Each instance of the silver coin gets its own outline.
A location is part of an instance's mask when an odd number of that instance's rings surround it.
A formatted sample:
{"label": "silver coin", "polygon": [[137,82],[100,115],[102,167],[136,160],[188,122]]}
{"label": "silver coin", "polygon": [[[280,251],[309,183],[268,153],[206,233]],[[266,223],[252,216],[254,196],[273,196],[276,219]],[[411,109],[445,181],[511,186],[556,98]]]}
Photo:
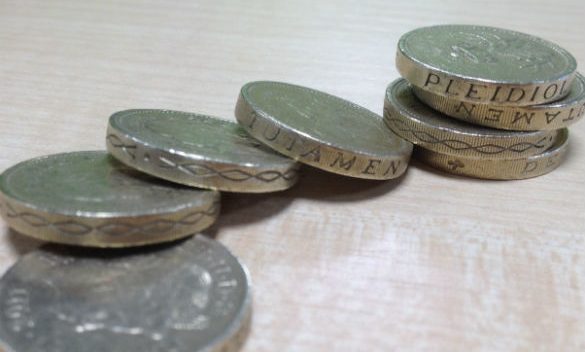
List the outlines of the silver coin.
{"label": "silver coin", "polygon": [[240,347],[247,334],[251,313],[251,296],[247,271],[227,249],[217,242],[201,235],[178,244],[132,251],[73,251],[69,249],[45,247],[24,256],[0,279],[0,341],[8,352],[85,352],[127,352],[132,351],[153,352],[233,351]]}

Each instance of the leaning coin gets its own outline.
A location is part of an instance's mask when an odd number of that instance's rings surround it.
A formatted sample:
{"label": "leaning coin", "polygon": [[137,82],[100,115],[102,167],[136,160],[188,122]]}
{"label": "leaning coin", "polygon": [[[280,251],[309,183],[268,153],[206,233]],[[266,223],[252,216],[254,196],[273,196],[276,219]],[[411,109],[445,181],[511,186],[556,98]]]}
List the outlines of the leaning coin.
{"label": "leaning coin", "polygon": [[251,137],[238,124],[217,118],[198,114],[165,110],[126,110],[114,114],[110,117],[107,135],[107,149],[115,157],[129,166],[160,178],[187,185],[224,191],[253,193],[279,191],[293,186],[298,177],[298,164],[292,160],[274,152]]}
{"label": "leaning coin", "polygon": [[409,83],[403,79],[398,79],[389,85],[386,94],[384,113],[386,123],[395,133],[417,145],[440,153],[452,155],[494,159],[511,159],[538,154],[549,148],[552,144],[558,131],[539,131],[523,132],[499,130],[474,125],[454,119],[432,109],[418,100],[415,96]]}
{"label": "leaning coin", "polygon": [[217,217],[219,209],[219,193],[215,191],[198,190],[172,184],[140,173],[118,162],[103,151],[87,151],[46,156],[22,162],[6,170],[0,177],[0,213],[9,225],[23,234],[48,241],[87,246],[108,247],[133,246],[168,241],[187,236],[210,226]]}
{"label": "leaning coin", "polygon": [[83,351],[124,352],[134,351],[149,352],[236,351],[242,344],[248,334],[251,314],[251,294],[247,271],[227,249],[217,242],[200,235],[183,242],[142,250],[101,251],[94,249],[76,250],[47,246],[23,256],[0,280],[0,303],[4,312],[0,316],[0,343],[10,352]]}
{"label": "leaning coin", "polygon": [[557,137],[554,145],[546,151],[538,155],[515,159],[499,160],[501,159],[485,159],[454,156],[438,153],[419,147],[415,147],[414,157],[435,168],[453,174],[485,179],[506,180],[523,179],[530,178],[546,174],[554,170],[561,164],[567,153],[568,149],[568,129],[563,129]]}
{"label": "leaning coin", "polygon": [[279,152],[301,162],[333,173],[365,179],[390,179],[398,177],[406,170],[413,146],[385,128],[380,116],[350,102],[322,92],[308,88],[279,82],[259,81],[248,83],[243,86],[236,106],[236,119],[252,136]]}
{"label": "leaning coin", "polygon": [[399,40],[396,61],[397,68],[401,75],[414,85],[420,88],[436,94],[474,103],[521,106],[540,104],[555,101],[567,95],[576,70],[576,60],[570,53],[555,44],[533,36],[513,31],[497,28],[469,25],[441,25],[416,29],[403,35]]}
{"label": "leaning coin", "polygon": [[451,98],[438,95],[413,86],[414,93],[420,100],[434,109],[452,117],[473,123],[495,128],[522,131],[547,130],[559,129],[568,126],[581,119],[585,113],[585,77],[577,73],[568,95],[561,100],[546,104],[520,107],[473,103],[461,101]]}

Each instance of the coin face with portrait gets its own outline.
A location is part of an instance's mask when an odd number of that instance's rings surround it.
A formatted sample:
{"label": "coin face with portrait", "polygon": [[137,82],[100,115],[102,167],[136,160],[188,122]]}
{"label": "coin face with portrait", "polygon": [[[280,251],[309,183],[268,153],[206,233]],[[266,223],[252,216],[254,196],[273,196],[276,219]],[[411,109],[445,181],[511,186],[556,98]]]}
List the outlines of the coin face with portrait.
{"label": "coin face with portrait", "polygon": [[0,340],[12,351],[178,351],[192,351],[212,347],[238,345],[244,337],[250,310],[250,295],[246,271],[230,253],[215,241],[197,235],[196,238],[162,248],[143,251],[73,253],[46,248],[24,256],[0,281],[0,304],[7,313],[1,317]]}

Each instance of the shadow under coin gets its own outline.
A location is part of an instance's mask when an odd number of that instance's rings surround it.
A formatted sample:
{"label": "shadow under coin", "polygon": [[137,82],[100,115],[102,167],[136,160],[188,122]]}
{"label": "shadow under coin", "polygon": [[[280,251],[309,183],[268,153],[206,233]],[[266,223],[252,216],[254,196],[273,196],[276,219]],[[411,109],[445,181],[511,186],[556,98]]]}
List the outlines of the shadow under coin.
{"label": "shadow under coin", "polygon": [[168,242],[153,244],[143,245],[132,247],[96,247],[76,246],[54,243],[49,243],[41,247],[43,251],[52,253],[58,255],[80,258],[85,258],[102,259],[106,260],[134,256],[144,256],[175,247],[189,240],[191,236]]}
{"label": "shadow under coin", "polygon": [[570,165],[581,162],[579,158],[574,156],[576,155],[575,151],[578,150],[582,150],[583,146],[582,147],[582,142],[580,139],[576,138],[571,138],[571,136],[569,136],[567,153],[565,156],[563,161],[560,166],[562,168],[563,164]]}
{"label": "shadow under coin", "polygon": [[331,173],[312,167],[307,166],[302,169],[301,178],[296,186],[286,192],[289,197],[295,197],[309,199],[315,199],[332,202],[353,202],[382,196],[390,192],[399,186],[408,177],[408,170],[398,178],[389,180],[372,180],[362,179],[339,175]]}
{"label": "shadow under coin", "polygon": [[282,211],[290,205],[294,198],[285,192],[279,192],[259,194],[231,193],[222,193],[221,206],[220,214],[215,224],[205,232],[215,236],[218,228],[226,226],[235,226],[257,222],[265,218],[268,218]]}
{"label": "shadow under coin", "polygon": [[[12,229],[7,229],[7,243],[15,253],[21,256],[42,247],[42,250],[51,252],[57,254],[69,255],[69,256],[89,258],[101,258],[105,259],[142,254],[152,253],[180,245],[194,236],[192,235],[166,242],[124,247],[96,247],[73,245],[51,242],[42,241],[22,234]],[[209,238],[213,239],[215,235],[214,231],[204,230],[201,234]]]}
{"label": "shadow under coin", "polygon": [[7,245],[9,246],[11,251],[12,251],[18,255],[21,256],[38,248],[47,242],[39,240],[29,236],[24,235],[12,229],[7,227],[5,230],[6,235],[5,236]]}

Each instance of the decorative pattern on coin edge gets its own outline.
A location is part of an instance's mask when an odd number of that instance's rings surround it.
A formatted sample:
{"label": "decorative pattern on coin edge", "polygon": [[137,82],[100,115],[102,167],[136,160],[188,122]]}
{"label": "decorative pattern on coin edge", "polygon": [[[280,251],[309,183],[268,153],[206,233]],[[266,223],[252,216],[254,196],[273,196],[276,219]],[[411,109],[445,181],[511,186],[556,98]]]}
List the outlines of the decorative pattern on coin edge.
{"label": "decorative pattern on coin edge", "polygon": [[557,137],[555,144],[549,149],[540,154],[523,158],[515,159],[489,159],[469,158],[438,153],[421,147],[415,147],[414,157],[424,163],[434,168],[451,174],[483,179],[500,180],[518,180],[536,177],[549,173],[561,165],[568,152],[568,132],[566,129],[561,131]]}
{"label": "decorative pattern on coin edge", "polygon": [[[473,145],[464,141],[453,139],[440,139],[425,131],[417,130],[409,127],[407,123],[401,119],[388,117],[384,119],[387,127],[394,131],[396,127],[400,132],[410,134],[413,138],[407,138],[411,141],[419,141],[430,144],[440,144],[451,150],[458,152],[462,151],[471,150],[481,154],[490,155],[500,154],[509,151],[519,153],[523,153],[533,148],[540,150],[547,148],[548,146],[545,142],[553,137],[543,137],[535,143],[523,142],[517,143],[506,147],[490,143],[485,144]],[[387,108],[383,108],[385,112],[389,117],[391,114]],[[391,122],[401,126],[391,127]],[[488,149],[494,151],[487,151],[483,149]]]}
{"label": "decorative pattern on coin edge", "polygon": [[[173,168],[188,175],[196,177],[207,177],[211,175],[218,176],[227,180],[235,182],[243,182],[254,179],[268,183],[273,182],[281,178],[287,181],[294,181],[298,176],[297,169],[293,168],[283,172],[272,170],[263,171],[256,173],[247,172],[241,169],[217,170],[207,164],[192,162],[178,163],[159,155],[157,160],[161,162],[157,167],[164,168]],[[112,147],[120,149],[132,159],[136,159],[135,152],[139,145],[135,144],[124,143],[117,135],[109,134],[107,140]],[[145,161],[153,162],[149,154],[145,154]]]}
{"label": "decorative pattern on coin edge", "polygon": [[151,234],[163,234],[172,230],[180,226],[192,226],[197,224],[205,217],[215,218],[219,212],[219,201],[213,202],[208,208],[188,213],[177,220],[171,220],[165,217],[161,217],[143,224],[127,223],[113,220],[103,219],[105,222],[96,226],[90,225],[81,221],[71,220],[57,221],[53,222],[39,215],[26,211],[16,211],[9,201],[0,202],[0,214],[3,209],[7,219],[19,219],[28,225],[37,228],[50,228],[59,233],[70,236],[84,236],[96,231],[98,235],[117,236],[122,237],[138,233]]}

